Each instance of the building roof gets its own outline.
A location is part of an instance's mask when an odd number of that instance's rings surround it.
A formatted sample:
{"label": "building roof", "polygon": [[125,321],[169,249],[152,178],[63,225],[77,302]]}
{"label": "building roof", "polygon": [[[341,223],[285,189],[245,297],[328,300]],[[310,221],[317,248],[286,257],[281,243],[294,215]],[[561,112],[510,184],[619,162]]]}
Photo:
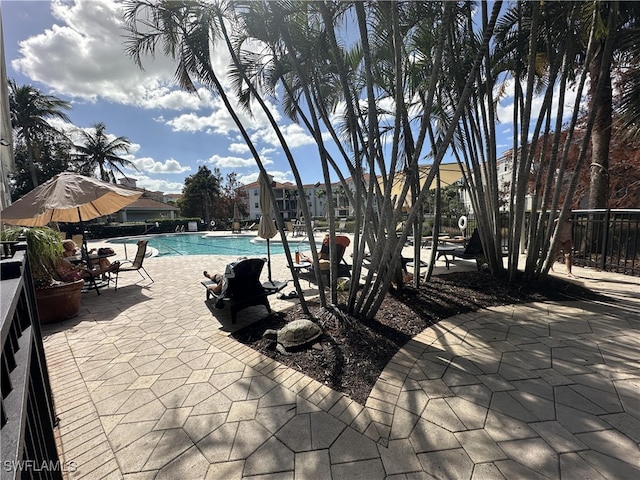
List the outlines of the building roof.
{"label": "building roof", "polygon": [[[282,183],[278,182],[274,182],[274,184],[275,184],[273,188],[280,189],[289,189],[297,187],[293,183],[289,182]],[[255,188],[259,188],[259,181],[255,181],[248,184],[243,185],[239,188],[246,188],[244,189]]]}
{"label": "building roof", "polygon": [[136,201],[124,208],[124,209],[129,210],[160,210],[167,211],[169,210],[178,211],[179,209],[173,205],[161,202],[148,198],[141,198]]}

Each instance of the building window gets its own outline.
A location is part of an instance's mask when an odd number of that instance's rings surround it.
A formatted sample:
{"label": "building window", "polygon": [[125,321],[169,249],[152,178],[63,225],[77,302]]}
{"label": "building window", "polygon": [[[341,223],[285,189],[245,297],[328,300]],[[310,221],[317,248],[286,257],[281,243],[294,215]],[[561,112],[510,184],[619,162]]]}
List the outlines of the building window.
{"label": "building window", "polygon": [[254,204],[254,208],[258,209],[259,207],[259,203],[257,202],[255,203]]}
{"label": "building window", "polygon": [[258,189],[254,189],[253,191],[253,195],[256,196],[260,195],[259,194],[259,190]]}

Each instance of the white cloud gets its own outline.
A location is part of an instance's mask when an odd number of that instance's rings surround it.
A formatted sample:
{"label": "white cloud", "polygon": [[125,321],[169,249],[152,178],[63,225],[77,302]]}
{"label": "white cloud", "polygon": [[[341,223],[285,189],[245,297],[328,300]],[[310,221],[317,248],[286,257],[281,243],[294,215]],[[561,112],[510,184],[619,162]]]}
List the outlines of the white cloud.
{"label": "white cloud", "polygon": [[[297,124],[290,124],[279,127],[289,147],[294,148],[316,144],[314,138],[310,135]],[[273,129],[269,127],[256,131],[252,136],[252,141],[263,141],[268,144],[277,147],[281,145]]]}
{"label": "white cloud", "polygon": [[215,154],[208,159],[207,162],[218,168],[234,168],[255,167],[256,165],[255,161],[252,157],[245,158],[229,156],[222,156]]}
{"label": "white cloud", "polygon": [[[513,114],[514,108],[513,99],[513,95],[509,94],[513,91],[513,80],[508,80],[506,91],[510,93],[498,103],[497,114],[498,119],[504,127],[503,132],[511,132],[513,127]],[[565,121],[570,118],[576,101],[577,93],[575,88],[568,88],[565,94],[563,117]],[[534,124],[540,112],[544,98],[543,95],[537,95],[533,100],[531,109],[531,113],[532,124]],[[559,95],[559,87],[557,84],[554,89],[552,104],[552,112],[557,112]],[[582,98],[581,103],[587,102],[585,98]]]}
{"label": "white cloud", "polygon": [[[198,132],[203,132],[211,134],[218,134],[228,136],[234,135],[239,130],[236,124],[221,98],[215,97],[208,102],[207,107],[212,109],[211,113],[207,115],[201,115],[193,112],[180,115],[166,121],[166,124],[172,127],[173,131]],[[260,110],[255,110],[253,116],[239,107],[234,98],[229,98],[241,123],[248,131],[252,131],[260,129],[270,129],[266,114]],[[279,118],[276,105],[268,104],[275,119]],[[237,136],[239,142],[243,141],[241,135]]]}
{"label": "white cloud", "polygon": [[274,148],[263,147],[260,151],[260,155],[263,156],[267,156],[272,154],[276,152],[278,150]]}
{"label": "white cloud", "polygon": [[135,174],[131,176],[136,179],[136,183],[137,187],[146,189],[152,191],[161,191],[165,193],[181,193],[184,186],[184,182],[173,182],[166,180],[153,178],[143,175]]}
{"label": "white cloud", "polygon": [[207,116],[200,116],[194,113],[180,115],[166,122],[170,126],[174,132],[205,132],[215,134],[227,135],[231,129],[236,128],[229,116],[222,115],[222,111],[215,111]]}
{"label": "white cloud", "polygon": [[157,161],[149,157],[143,157],[139,158],[134,158],[130,159],[134,165],[138,168],[139,171],[160,174],[165,174],[169,173],[174,174],[187,172],[191,171],[191,167],[181,165],[180,162],[172,158],[168,159],[163,162]]}
{"label": "white cloud", "polygon": [[161,54],[152,59],[143,59],[145,71],[137,67],[125,51],[125,33],[122,17],[124,11],[122,2],[99,0],[71,3],[60,0],[53,0],[51,4],[52,14],[58,23],[41,33],[20,42],[20,57],[12,62],[13,68],[32,79],[48,86],[55,95],[92,102],[104,99],[117,103],[145,108],[163,108],[175,110],[198,109],[211,105],[213,95],[205,89],[198,89],[198,96],[179,89],[173,78],[176,63]]}
{"label": "white cloud", "polygon": [[[274,181],[281,183],[286,183],[288,182],[293,183],[293,175],[291,171],[274,171],[268,170],[268,174],[273,176]],[[259,176],[259,172],[257,171],[249,174],[243,175],[239,175],[238,178],[239,181],[244,184],[249,184],[257,181]]]}
{"label": "white cloud", "polygon": [[231,143],[228,148],[230,152],[235,153],[245,153],[249,152],[249,147],[245,144],[247,143]]}

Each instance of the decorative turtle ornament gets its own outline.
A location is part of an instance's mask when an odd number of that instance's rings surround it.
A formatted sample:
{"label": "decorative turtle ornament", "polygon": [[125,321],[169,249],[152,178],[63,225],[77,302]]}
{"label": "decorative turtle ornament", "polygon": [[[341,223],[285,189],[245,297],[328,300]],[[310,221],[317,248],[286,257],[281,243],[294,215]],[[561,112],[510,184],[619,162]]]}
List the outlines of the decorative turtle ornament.
{"label": "decorative turtle ornament", "polygon": [[276,349],[284,355],[289,355],[286,349],[291,348],[299,347],[309,343],[316,339],[322,335],[322,329],[315,323],[309,320],[302,319],[292,321],[279,330],[269,329],[264,331],[263,338],[277,341]]}

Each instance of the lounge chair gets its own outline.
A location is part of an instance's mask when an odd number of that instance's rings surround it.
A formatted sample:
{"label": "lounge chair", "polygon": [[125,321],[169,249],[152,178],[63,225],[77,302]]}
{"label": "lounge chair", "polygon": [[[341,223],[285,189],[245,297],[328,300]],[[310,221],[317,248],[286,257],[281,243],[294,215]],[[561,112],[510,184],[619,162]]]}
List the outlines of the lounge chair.
{"label": "lounge chair", "polygon": [[[477,262],[484,254],[482,244],[479,235],[478,230],[475,228],[473,233],[465,247],[439,247],[437,253],[437,259],[443,256],[446,263],[446,269],[449,269],[450,263],[456,259],[454,258],[469,259],[475,259]],[[480,265],[478,263],[478,269],[480,269]]]}
{"label": "lounge chair", "polygon": [[[216,302],[216,307],[221,308],[228,304],[230,308],[232,323],[236,324],[236,316],[238,311],[251,306],[260,305],[265,305],[269,314],[271,310],[267,296],[279,290],[265,289],[260,281],[260,276],[265,263],[267,259],[261,258],[251,258],[247,259],[243,259],[233,264],[229,264],[225,272],[225,278],[223,285],[223,290],[219,293],[214,292],[209,286],[213,285],[213,281],[205,281],[201,282],[206,289],[206,301],[213,297]],[[287,284],[283,283],[280,290]]]}
{"label": "lounge chair", "polygon": [[[336,235],[335,238],[337,261],[336,265],[338,277],[351,277],[351,265],[348,264],[344,258],[345,249],[350,245],[350,238],[343,235]],[[330,270],[330,245],[329,241],[330,237],[327,235],[323,241],[319,254],[319,267],[322,274],[326,276],[328,281]],[[306,272],[302,271],[300,272],[300,276],[310,281],[315,281],[315,272],[312,264],[312,266]]]}
{"label": "lounge chair", "polygon": [[117,290],[119,274],[124,272],[137,271],[144,281],[145,277],[140,270],[142,270],[146,275],[150,281],[149,285],[155,282],[143,266],[143,264],[146,253],[148,242],[147,240],[139,240],[137,243],[138,249],[135,257],[133,261],[129,260],[121,260],[119,269],[115,272],[115,289]]}

